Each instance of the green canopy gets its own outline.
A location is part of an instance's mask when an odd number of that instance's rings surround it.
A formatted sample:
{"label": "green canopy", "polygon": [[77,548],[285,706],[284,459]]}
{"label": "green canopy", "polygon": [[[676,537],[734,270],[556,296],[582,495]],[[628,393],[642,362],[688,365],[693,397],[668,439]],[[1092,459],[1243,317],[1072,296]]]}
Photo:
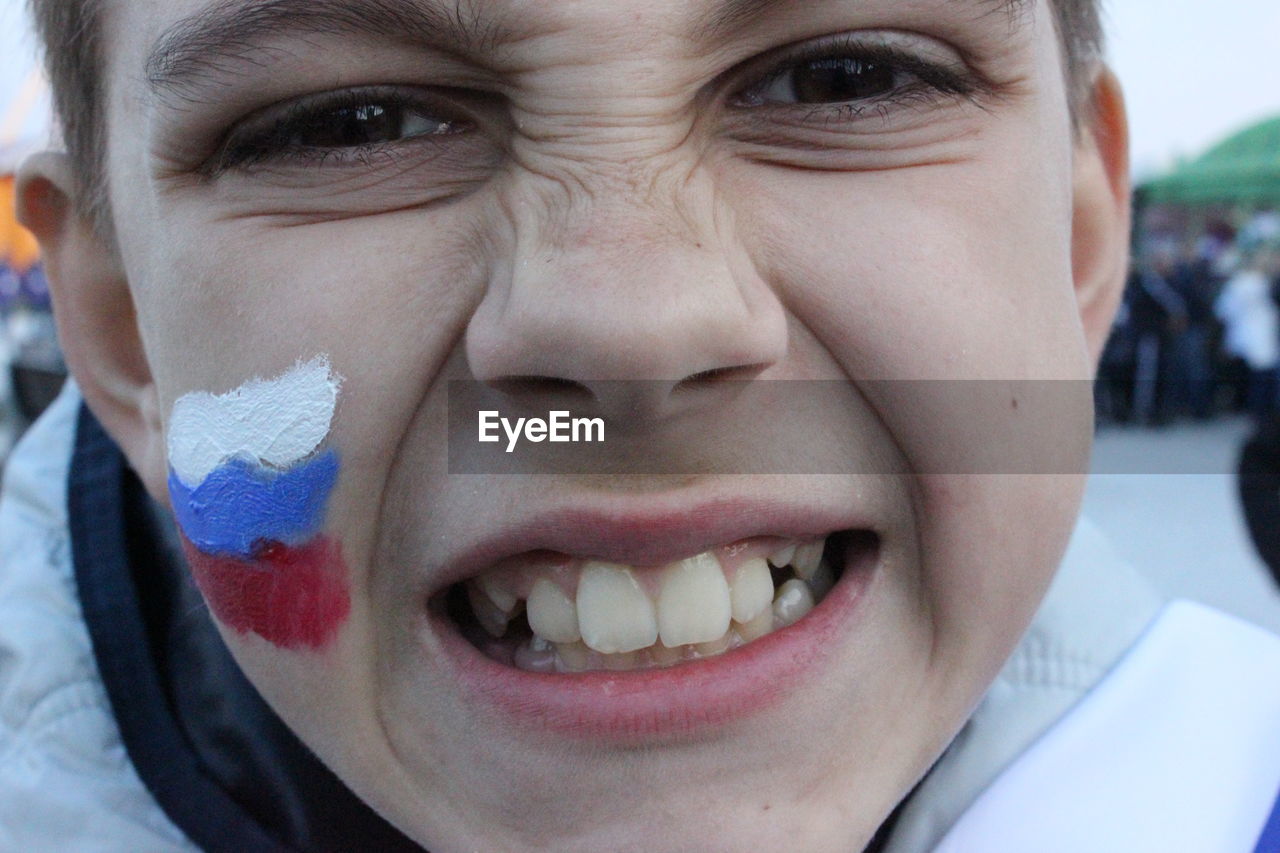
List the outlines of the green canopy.
{"label": "green canopy", "polygon": [[1141,189],[1147,201],[1158,203],[1203,204],[1227,204],[1248,203],[1280,205],[1280,115],[1252,126],[1226,139],[1195,160],[1178,167],[1168,174],[1145,184]]}

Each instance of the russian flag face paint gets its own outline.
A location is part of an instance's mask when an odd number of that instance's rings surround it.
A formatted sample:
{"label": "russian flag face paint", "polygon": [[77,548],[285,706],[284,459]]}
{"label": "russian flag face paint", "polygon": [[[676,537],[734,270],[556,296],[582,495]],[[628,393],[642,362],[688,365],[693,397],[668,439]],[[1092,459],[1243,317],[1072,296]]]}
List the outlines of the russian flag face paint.
{"label": "russian flag face paint", "polygon": [[340,545],[322,536],[325,511],[340,468],[337,451],[321,447],[329,433],[340,386],[326,358],[317,356],[270,380],[255,379],[221,396],[198,391],[181,397],[174,405],[168,435],[169,487],[175,517],[198,585],[217,618],[238,631],[255,633],[280,647],[317,649],[327,644],[349,612],[350,602]]}

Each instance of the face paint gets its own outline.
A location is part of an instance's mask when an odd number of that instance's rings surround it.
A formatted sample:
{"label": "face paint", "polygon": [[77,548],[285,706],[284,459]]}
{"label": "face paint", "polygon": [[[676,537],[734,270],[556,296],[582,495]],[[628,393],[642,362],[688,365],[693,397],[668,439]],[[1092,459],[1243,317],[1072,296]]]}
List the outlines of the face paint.
{"label": "face paint", "polygon": [[169,491],[186,552],[197,583],[217,618],[237,631],[255,633],[280,647],[320,648],[330,641],[351,608],[340,544],[321,535],[327,503],[340,467],[337,452],[319,449],[329,432],[340,386],[326,359],[318,356],[270,380],[255,379],[223,395],[193,392],[175,402],[169,429]]}

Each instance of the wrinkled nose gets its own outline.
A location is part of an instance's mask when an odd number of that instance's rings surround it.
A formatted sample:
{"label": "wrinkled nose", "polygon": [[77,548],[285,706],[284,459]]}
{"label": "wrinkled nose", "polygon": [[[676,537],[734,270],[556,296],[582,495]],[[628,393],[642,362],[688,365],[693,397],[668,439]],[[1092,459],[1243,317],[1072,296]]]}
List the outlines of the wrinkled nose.
{"label": "wrinkled nose", "polygon": [[754,379],[783,358],[787,348],[786,312],[766,282],[755,271],[746,249],[724,235],[701,230],[686,216],[663,217],[661,209],[639,207],[633,210],[581,217],[576,223],[519,234],[511,265],[501,279],[493,282],[467,329],[466,350],[473,376],[505,393],[523,397],[526,404],[543,392],[573,392],[592,401],[592,407],[607,415],[623,415],[631,420],[664,417],[715,401],[719,379]]}

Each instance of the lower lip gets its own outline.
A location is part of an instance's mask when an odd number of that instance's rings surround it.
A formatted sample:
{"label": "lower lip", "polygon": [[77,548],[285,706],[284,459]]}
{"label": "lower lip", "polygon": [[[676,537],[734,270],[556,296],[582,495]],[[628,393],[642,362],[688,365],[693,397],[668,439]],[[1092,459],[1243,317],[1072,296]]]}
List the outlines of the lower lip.
{"label": "lower lip", "polygon": [[798,684],[822,671],[844,638],[874,574],[878,551],[852,554],[839,582],[813,610],[798,622],[722,655],[665,668],[630,671],[595,671],[572,674],[541,674],[518,669],[488,658],[463,637],[454,622],[436,607],[426,607],[428,630],[438,639],[453,678],[471,703],[494,708],[516,726],[593,739],[640,742],[657,739],[695,737],[774,708],[797,690]]}

